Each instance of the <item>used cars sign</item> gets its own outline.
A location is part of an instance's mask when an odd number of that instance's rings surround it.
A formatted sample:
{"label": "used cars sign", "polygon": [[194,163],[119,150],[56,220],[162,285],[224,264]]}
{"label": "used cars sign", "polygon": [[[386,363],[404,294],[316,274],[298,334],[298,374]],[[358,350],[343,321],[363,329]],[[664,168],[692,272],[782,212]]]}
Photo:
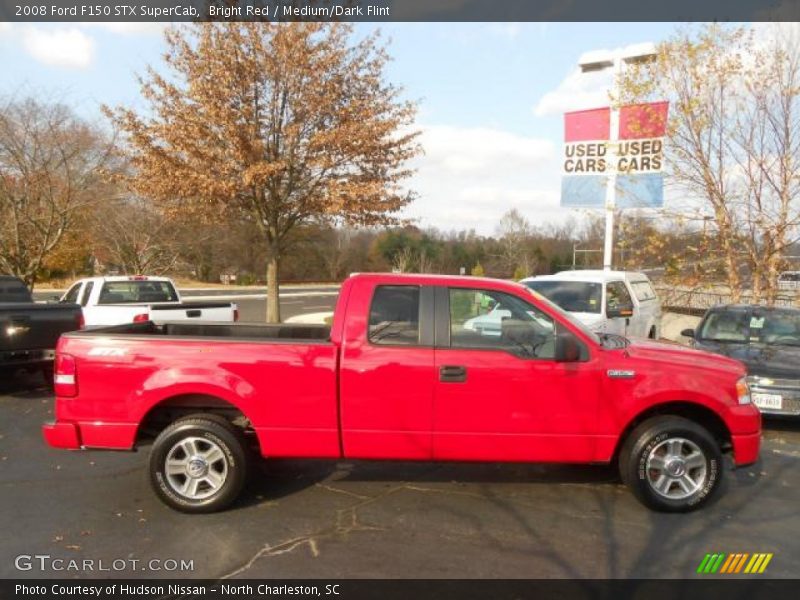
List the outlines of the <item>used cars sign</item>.
{"label": "used cars sign", "polygon": [[561,205],[567,207],[603,208],[605,204],[609,176],[614,176],[616,191],[616,207],[623,208],[658,207],[663,206],[663,141],[668,109],[668,102],[624,106],[620,108],[618,129],[613,133],[610,107],[566,113]]}

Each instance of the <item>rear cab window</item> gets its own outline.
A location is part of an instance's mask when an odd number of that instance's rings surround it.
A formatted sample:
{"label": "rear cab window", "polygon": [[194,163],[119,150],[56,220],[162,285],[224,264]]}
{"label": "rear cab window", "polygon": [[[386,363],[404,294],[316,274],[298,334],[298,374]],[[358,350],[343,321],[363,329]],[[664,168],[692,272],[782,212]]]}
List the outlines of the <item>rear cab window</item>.
{"label": "rear cab window", "polygon": [[369,343],[381,345],[416,346],[420,344],[420,294],[421,290],[419,286],[397,285],[377,286],[374,293],[369,313],[368,334]]}
{"label": "rear cab window", "polygon": [[104,282],[98,301],[98,305],[134,303],[145,303],[178,302],[178,295],[170,281],[131,280],[121,281]]}
{"label": "rear cab window", "polygon": [[6,280],[0,280],[0,303],[28,303],[32,301],[32,299],[29,291],[23,282],[12,279],[8,279]]}

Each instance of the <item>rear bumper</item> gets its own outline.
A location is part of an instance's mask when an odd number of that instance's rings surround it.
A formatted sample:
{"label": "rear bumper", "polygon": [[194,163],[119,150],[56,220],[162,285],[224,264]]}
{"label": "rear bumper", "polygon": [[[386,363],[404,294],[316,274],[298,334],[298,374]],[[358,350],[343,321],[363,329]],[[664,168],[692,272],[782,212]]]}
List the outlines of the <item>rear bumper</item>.
{"label": "rear bumper", "polygon": [[45,349],[41,350],[20,350],[0,352],[0,367],[9,368],[17,367],[21,368],[43,364],[50,363],[54,360],[55,350],[51,349]]}
{"label": "rear bumper", "polygon": [[43,425],[43,436],[48,445],[55,448],[79,450],[81,446],[78,427],[75,424],[66,422],[51,422]]}

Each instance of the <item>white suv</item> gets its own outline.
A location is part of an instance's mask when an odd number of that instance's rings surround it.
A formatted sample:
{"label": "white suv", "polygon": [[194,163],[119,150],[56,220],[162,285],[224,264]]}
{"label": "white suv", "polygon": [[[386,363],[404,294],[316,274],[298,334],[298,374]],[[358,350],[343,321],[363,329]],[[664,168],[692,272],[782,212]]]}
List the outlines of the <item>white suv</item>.
{"label": "white suv", "polygon": [[659,339],[661,331],[661,305],[649,279],[644,273],[595,270],[563,271],[553,275],[532,277],[522,280],[521,283],[544,296],[565,310],[573,313],[575,317],[597,333],[610,333],[633,337]]}

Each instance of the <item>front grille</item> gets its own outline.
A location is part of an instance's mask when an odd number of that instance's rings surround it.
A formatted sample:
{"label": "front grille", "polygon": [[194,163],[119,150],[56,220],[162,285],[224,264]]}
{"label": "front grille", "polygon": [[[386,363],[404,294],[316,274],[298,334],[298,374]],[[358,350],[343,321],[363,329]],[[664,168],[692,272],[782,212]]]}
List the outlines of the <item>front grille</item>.
{"label": "front grille", "polygon": [[794,379],[777,379],[755,376],[751,376],[747,378],[752,394],[758,393],[775,394],[782,396],[782,409],[759,408],[764,414],[787,415],[800,415],[800,380]]}

